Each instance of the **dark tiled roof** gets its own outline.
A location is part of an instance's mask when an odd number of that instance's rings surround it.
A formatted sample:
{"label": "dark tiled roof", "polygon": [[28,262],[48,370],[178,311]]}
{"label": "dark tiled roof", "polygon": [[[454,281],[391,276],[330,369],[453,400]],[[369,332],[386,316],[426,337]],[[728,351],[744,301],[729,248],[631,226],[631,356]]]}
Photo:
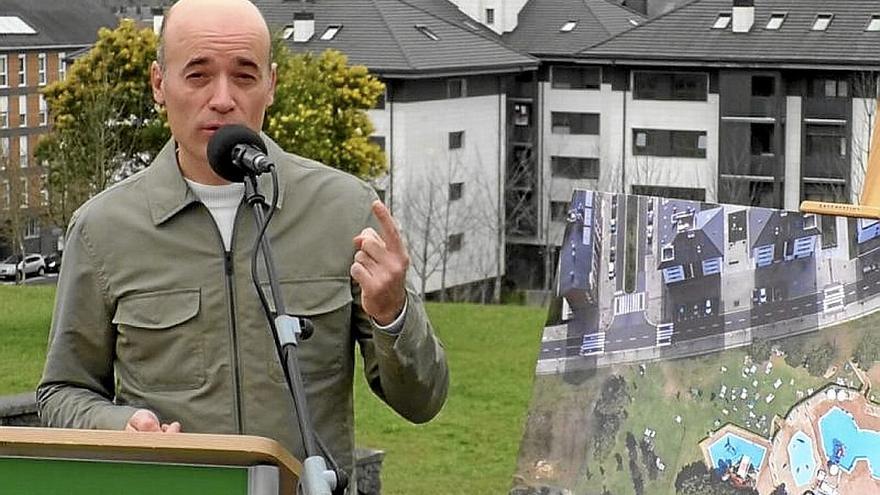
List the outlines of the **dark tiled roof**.
{"label": "dark tiled roof", "polygon": [[773,213],[769,215],[760,230],[760,234],[756,237],[753,243],[753,248],[766,245],[775,244],[780,252],[783,245],[798,238],[813,235],[818,235],[819,231],[817,226],[807,227],[805,223],[805,215],[795,212],[784,212],[769,210]]}
{"label": "dark tiled roof", "polygon": [[[640,23],[645,21],[641,14],[604,0],[529,0],[519,14],[517,27],[511,32],[504,35],[503,39],[511,46],[521,51],[535,55],[551,56],[556,55],[569,56],[618,34],[634,27],[630,20]],[[571,32],[560,32],[561,27],[568,21],[578,21],[576,26]]]}
{"label": "dark tiled roof", "polygon": [[[880,2],[873,0],[755,0],[755,21],[749,33],[733,33],[730,25],[725,29],[711,29],[720,12],[731,12],[733,1],[729,0],[694,0],[664,15],[651,19],[639,27],[628,31],[581,52],[583,56],[595,59],[614,59],[619,62],[627,60],[693,62],[704,64],[765,64],[779,66],[813,66],[821,64],[836,66],[880,67],[880,32],[865,32],[872,14],[880,14]],[[817,13],[834,13],[834,19],[826,31],[811,31]],[[787,16],[779,30],[765,30],[771,13],[786,12]]]}
{"label": "dark tiled roof", "polygon": [[0,48],[36,46],[83,46],[93,44],[97,38],[97,30],[101,27],[113,27],[117,25],[117,20],[110,9],[101,5],[95,0],[0,0],[0,16],[17,16],[34,29],[37,34],[0,34]]}
{"label": "dark tiled roof", "polygon": [[[301,10],[303,5],[315,18],[315,34],[309,42],[301,43],[288,42],[288,46],[295,51],[321,51],[332,48],[345,53],[351,63],[364,65],[374,72],[388,76],[415,77],[441,73],[469,73],[515,70],[525,67],[536,67],[537,61],[502,44],[499,38],[465,16],[445,0],[321,0],[314,3],[289,2],[282,0],[257,0],[257,4],[272,28],[279,29],[292,23],[293,13]],[[318,39],[328,26],[334,24],[343,26],[333,40],[323,41]],[[434,41],[415,28],[423,24],[440,39]]]}

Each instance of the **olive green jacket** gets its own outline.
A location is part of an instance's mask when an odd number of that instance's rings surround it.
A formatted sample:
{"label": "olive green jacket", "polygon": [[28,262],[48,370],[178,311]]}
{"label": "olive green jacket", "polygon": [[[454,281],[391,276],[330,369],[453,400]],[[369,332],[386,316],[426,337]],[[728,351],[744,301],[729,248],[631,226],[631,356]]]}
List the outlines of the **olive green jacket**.
{"label": "olive green jacket", "polygon": [[[162,422],[180,421],[184,431],[259,435],[276,439],[298,457],[304,454],[293,407],[268,326],[251,278],[250,263],[256,232],[252,209],[243,203],[236,217],[231,250],[226,253],[215,221],[186,184],[176,163],[174,143],[168,143],[149,168],[94,197],[79,210],[69,229],[54,310],[46,365],[37,393],[40,416],[48,426],[95,429],[122,429],[137,407],[155,411]],[[373,391],[396,411],[413,422],[423,422],[435,417],[445,400],[449,377],[444,354],[417,296],[410,289],[403,328],[397,336],[378,330],[361,308],[359,290],[348,274],[354,257],[353,237],[368,225],[378,229],[369,207],[375,195],[370,187],[352,176],[286,152],[267,139],[269,155],[278,166],[280,198],[269,232],[287,313],[310,317],[315,325],[314,336],[300,343],[298,351],[311,416],[318,433],[343,468],[352,473],[354,343],[359,343],[366,377]],[[271,203],[271,175],[260,176],[261,189]]]}

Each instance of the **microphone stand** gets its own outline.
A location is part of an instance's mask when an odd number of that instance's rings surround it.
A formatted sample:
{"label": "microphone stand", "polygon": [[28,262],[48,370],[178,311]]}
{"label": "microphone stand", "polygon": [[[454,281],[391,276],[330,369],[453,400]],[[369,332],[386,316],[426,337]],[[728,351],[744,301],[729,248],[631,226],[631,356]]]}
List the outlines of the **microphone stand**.
{"label": "microphone stand", "polygon": [[[313,329],[309,320],[287,314],[281,293],[271,247],[268,236],[260,236],[260,244],[254,248],[263,255],[275,308],[274,316],[267,313],[270,329],[273,335],[288,387],[291,392],[306,455],[299,484],[303,495],[335,495],[344,493],[348,482],[346,473],[340,469],[330,454],[324,447],[313,428],[306,402],[306,395],[298,362],[297,353],[298,339],[307,339]],[[245,177],[245,199],[252,208],[258,229],[263,229],[265,220],[264,208],[268,206],[259,191],[256,174],[248,173]],[[333,469],[328,469],[324,454],[328,458]],[[272,167],[273,180],[278,181]],[[257,291],[263,290],[257,285]]]}

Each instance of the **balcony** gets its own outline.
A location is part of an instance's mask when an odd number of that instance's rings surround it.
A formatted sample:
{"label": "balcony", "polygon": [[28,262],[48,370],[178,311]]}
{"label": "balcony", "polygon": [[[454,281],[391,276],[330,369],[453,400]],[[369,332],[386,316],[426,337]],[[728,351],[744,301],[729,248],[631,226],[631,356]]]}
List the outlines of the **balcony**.
{"label": "balcony", "polygon": [[851,101],[848,97],[807,97],[803,99],[803,118],[850,120]]}

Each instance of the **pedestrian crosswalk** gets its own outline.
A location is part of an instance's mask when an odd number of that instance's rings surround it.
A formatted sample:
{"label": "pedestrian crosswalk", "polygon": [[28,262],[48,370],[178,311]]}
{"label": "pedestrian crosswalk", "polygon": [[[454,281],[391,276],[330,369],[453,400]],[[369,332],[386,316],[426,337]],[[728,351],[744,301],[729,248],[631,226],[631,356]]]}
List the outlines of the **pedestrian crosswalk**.
{"label": "pedestrian crosswalk", "polygon": [[580,353],[581,356],[590,356],[604,353],[606,340],[604,331],[592,334],[585,334],[583,337]]}
{"label": "pedestrian crosswalk", "polygon": [[668,346],[672,344],[672,338],[674,331],[674,323],[666,323],[657,326],[656,342],[656,346],[659,347]]}
{"label": "pedestrian crosswalk", "polygon": [[823,289],[823,298],[822,305],[824,313],[839,311],[844,308],[845,300],[845,294],[844,287],[841,283],[836,285],[830,286]]}
{"label": "pedestrian crosswalk", "polygon": [[645,307],[645,292],[638,292],[640,293],[626,294],[616,296],[614,300],[614,314],[615,316],[627,314],[640,311],[644,311]]}

